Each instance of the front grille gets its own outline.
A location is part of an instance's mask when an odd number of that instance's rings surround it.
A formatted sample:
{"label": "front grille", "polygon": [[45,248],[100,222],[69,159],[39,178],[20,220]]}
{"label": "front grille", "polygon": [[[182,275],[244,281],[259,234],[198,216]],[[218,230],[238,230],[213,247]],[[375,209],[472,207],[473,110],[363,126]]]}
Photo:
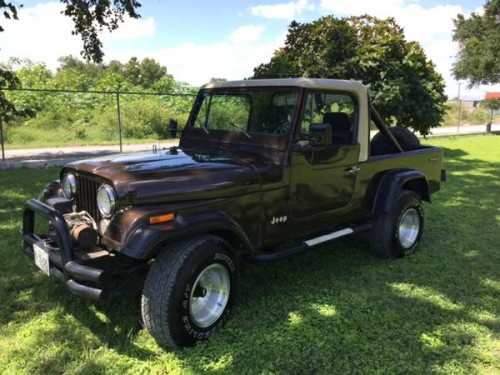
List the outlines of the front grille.
{"label": "front grille", "polygon": [[97,205],[97,191],[102,183],[100,181],[94,180],[85,176],[79,175],[77,183],[77,207],[78,211],[86,210],[94,219],[99,222],[100,216]]}

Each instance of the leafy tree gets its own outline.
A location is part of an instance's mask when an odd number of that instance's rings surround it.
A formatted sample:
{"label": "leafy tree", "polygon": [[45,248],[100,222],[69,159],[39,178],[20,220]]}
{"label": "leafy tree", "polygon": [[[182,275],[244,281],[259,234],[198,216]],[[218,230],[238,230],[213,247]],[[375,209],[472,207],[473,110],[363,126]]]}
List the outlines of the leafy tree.
{"label": "leafy tree", "polygon": [[55,76],[53,82],[56,89],[77,90],[86,91],[92,88],[96,80],[94,76],[87,74],[77,68],[67,68],[58,71]]}
{"label": "leafy tree", "polygon": [[153,83],[152,88],[155,92],[162,93],[173,93],[175,89],[176,85],[176,83],[172,75],[167,74],[159,79],[159,80]]}
{"label": "leafy tree", "polygon": [[161,66],[158,62],[151,58],[146,58],[141,61],[140,68],[140,85],[145,88],[151,88],[154,84],[156,82],[165,77],[169,76],[170,79],[172,76],[167,75],[167,69],[165,66]]}
{"label": "leafy tree", "polygon": [[[21,62],[17,61],[21,66],[16,73],[16,77],[20,82],[20,86],[36,89],[46,88],[52,86],[53,74],[43,63],[34,63],[29,60],[25,60]],[[7,94],[10,101],[15,105],[18,110],[23,110],[25,115],[33,115],[44,108],[50,100],[46,93],[40,93],[20,91],[10,91]]]}
{"label": "leafy tree", "polygon": [[[99,38],[99,33],[106,29],[112,32],[117,29],[123,20],[125,15],[136,19],[140,17],[136,10],[142,6],[137,0],[113,0],[112,2],[108,0],[59,0],[66,6],[63,13],[73,20],[75,28],[72,33],[81,36],[83,43],[83,48],[82,55],[87,59],[97,62],[101,62],[104,55],[102,51],[102,44]],[[6,19],[18,19],[17,6],[13,3],[0,0],[0,9]],[[5,31],[0,24],[0,32]]]}
{"label": "leafy tree", "polygon": [[101,62],[104,55],[102,51],[102,44],[99,38],[99,33],[105,29],[112,31],[117,30],[125,15],[136,19],[141,16],[135,10],[142,5],[137,1],[133,0],[113,0],[112,2],[108,0],[60,0],[66,7],[64,14],[73,20],[75,27],[73,34],[81,36],[83,43],[83,49],[82,53],[85,58],[97,62]]}
{"label": "leafy tree", "polygon": [[123,70],[123,66],[124,66],[120,61],[116,60],[111,60],[106,69],[109,72],[118,73],[116,74],[121,74]]}
{"label": "leafy tree", "polygon": [[19,87],[20,83],[14,72],[4,65],[0,65],[0,121],[4,121],[8,120],[14,116],[18,115],[18,110],[16,110],[15,105],[9,101],[6,97],[5,93],[2,88],[10,89]]}
{"label": "leafy tree", "polygon": [[123,70],[122,73],[126,79],[128,81],[136,85],[139,85],[140,77],[141,73],[139,60],[134,56],[123,66]]}
{"label": "leafy tree", "polygon": [[151,58],[146,58],[139,62],[138,57],[132,57],[123,67],[123,73],[127,80],[134,85],[141,86],[144,88],[152,88],[155,83],[164,77],[168,77],[166,67],[160,65],[158,62]]}
{"label": "leafy tree", "polygon": [[500,0],[488,0],[484,6],[484,14],[480,15],[474,12],[467,20],[462,14],[457,15],[457,19],[454,20],[455,28],[453,36],[453,40],[459,43],[459,51],[456,62],[453,67],[453,73],[457,79],[468,79],[471,86],[479,84],[491,84],[500,83]]}
{"label": "leafy tree", "polygon": [[[49,130],[63,139],[76,141],[96,139],[114,139],[116,131],[117,92],[120,92],[121,116],[124,135],[138,137],[167,137],[167,122],[173,117],[181,123],[186,120],[193,100],[192,96],[179,96],[127,95],[123,92],[134,92],[184,94],[193,94],[193,88],[182,82],[178,82],[162,67],[152,59],[136,60],[139,73],[137,77],[139,83],[151,81],[162,76],[146,89],[127,80],[124,73],[124,64],[116,60],[107,65],[86,62],[72,56],[66,56],[59,59],[60,66],[54,74],[42,64],[12,57],[6,67],[17,72],[13,76],[24,88],[55,88],[88,91],[107,91],[111,94],[95,93],[38,92],[11,90],[6,92],[7,99],[17,107],[17,112],[8,118],[7,142],[26,142],[35,137],[39,140]],[[149,71],[154,74],[142,74]],[[148,77],[143,81],[139,81],[143,77]]]}
{"label": "leafy tree", "polygon": [[438,126],[445,113],[447,99],[444,93],[444,82],[440,74],[436,72],[434,64],[428,60],[422,48],[418,43],[405,41],[403,31],[392,18],[383,20],[368,16],[341,18],[326,16],[310,23],[302,23],[292,22],[289,27],[285,45],[275,52],[269,63],[259,65],[254,70],[254,78],[284,77],[297,76],[359,80],[368,86],[374,105],[386,122],[412,128],[425,135],[431,127]]}
{"label": "leafy tree", "polygon": [[71,55],[67,56],[59,57],[58,61],[60,65],[57,70],[62,71],[66,70],[73,69],[77,71],[81,74],[91,77],[93,82],[97,81],[104,72],[107,67],[102,63],[94,63],[90,61],[84,61],[77,58]]}
{"label": "leafy tree", "polygon": [[[136,11],[141,5],[137,0],[113,0],[112,2],[108,0],[60,0],[66,7],[63,13],[74,21],[75,30],[71,33],[81,36],[83,43],[83,48],[82,55],[87,59],[97,62],[101,62],[104,55],[102,48],[102,44],[99,37],[99,33],[105,29],[112,31],[116,30],[126,14],[132,18],[139,18],[140,16]],[[0,66],[0,89],[4,88],[12,88],[18,86],[19,82],[13,73],[4,66]],[[18,6],[14,3],[0,0],[0,9],[3,15],[7,19],[18,19],[18,15],[17,8],[23,5]],[[16,111],[14,106],[6,100],[5,94],[0,90],[0,116],[5,119],[10,116],[15,114]],[[0,24],[0,32],[5,30]]]}

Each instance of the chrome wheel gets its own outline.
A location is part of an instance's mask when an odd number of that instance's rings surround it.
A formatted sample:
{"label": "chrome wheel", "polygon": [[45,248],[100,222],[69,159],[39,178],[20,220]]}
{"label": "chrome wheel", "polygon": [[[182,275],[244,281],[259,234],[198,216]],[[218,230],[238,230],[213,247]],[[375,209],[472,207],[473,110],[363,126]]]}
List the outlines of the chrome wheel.
{"label": "chrome wheel", "polygon": [[191,318],[196,325],[203,328],[207,327],[215,323],[223,313],[228,302],[230,294],[230,277],[226,268],[220,264],[212,264],[204,269],[199,275],[195,282],[190,295],[190,302],[189,309]]}
{"label": "chrome wheel", "polygon": [[420,217],[418,211],[414,208],[409,208],[402,216],[400,221],[398,230],[399,240],[403,248],[407,249],[414,245],[418,237],[420,229]]}

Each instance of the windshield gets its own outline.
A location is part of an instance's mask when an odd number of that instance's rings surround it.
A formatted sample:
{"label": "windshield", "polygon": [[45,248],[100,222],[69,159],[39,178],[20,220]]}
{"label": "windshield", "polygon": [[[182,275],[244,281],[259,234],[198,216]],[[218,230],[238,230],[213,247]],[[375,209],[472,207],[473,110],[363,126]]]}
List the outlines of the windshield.
{"label": "windshield", "polygon": [[196,109],[190,125],[194,128],[202,129],[208,134],[212,132],[239,132],[250,138],[252,134],[259,133],[278,135],[290,133],[295,115],[298,99],[298,89],[274,88],[269,89],[259,88],[244,88],[232,89],[222,88],[203,92],[198,100]]}

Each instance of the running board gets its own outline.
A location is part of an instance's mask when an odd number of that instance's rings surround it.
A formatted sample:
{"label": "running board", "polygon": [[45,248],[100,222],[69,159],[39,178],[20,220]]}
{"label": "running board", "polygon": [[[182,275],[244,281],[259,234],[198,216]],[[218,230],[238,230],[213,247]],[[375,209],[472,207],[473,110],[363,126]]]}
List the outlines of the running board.
{"label": "running board", "polygon": [[350,227],[335,231],[334,232],[307,240],[296,246],[291,248],[278,251],[278,252],[255,255],[246,255],[245,258],[255,263],[268,262],[278,260],[297,254],[305,252],[317,246],[341,237],[369,230],[372,224],[368,223],[362,225]]}

